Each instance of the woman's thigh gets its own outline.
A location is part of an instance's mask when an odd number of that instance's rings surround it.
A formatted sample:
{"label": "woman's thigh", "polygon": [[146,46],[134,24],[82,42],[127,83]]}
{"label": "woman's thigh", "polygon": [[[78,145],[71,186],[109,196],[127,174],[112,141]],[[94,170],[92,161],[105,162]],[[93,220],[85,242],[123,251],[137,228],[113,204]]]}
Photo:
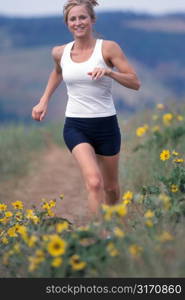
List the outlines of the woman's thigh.
{"label": "woman's thigh", "polygon": [[96,178],[100,180],[101,181],[103,181],[103,179],[99,165],[97,159],[94,149],[89,143],[80,143],[73,148],[72,153],[72,154],[75,159],[77,163],[80,168],[82,174],[86,183],[87,183],[88,179],[91,178]]}
{"label": "woman's thigh", "polygon": [[105,189],[106,187],[110,188],[114,188],[117,185],[119,184],[119,163],[120,153],[115,154],[117,155],[109,156],[105,156],[97,154],[96,155],[101,172],[101,173],[103,177]]}

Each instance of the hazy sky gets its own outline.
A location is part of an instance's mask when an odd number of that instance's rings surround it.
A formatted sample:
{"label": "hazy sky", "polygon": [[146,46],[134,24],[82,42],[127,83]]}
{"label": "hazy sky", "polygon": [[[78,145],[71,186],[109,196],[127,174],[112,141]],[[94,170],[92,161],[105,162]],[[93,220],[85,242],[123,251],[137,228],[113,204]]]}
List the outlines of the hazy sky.
{"label": "hazy sky", "polygon": [[[154,14],[158,14],[180,12],[185,12],[185,0],[99,0],[99,7],[95,10],[97,11],[118,9],[116,10],[130,10],[138,12],[148,12]],[[0,14],[26,16],[51,15],[60,15],[62,11],[63,4],[66,3],[66,0],[32,0],[28,1],[24,0],[4,0],[6,1],[1,0],[0,5]]]}

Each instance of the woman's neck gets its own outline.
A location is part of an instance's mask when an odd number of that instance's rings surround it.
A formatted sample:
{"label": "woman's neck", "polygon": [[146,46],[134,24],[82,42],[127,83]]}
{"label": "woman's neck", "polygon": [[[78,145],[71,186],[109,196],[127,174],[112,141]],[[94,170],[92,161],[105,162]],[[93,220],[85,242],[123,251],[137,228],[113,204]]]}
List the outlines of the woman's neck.
{"label": "woman's neck", "polygon": [[86,38],[88,37],[80,38],[75,38],[74,43],[74,48],[81,50],[89,49],[90,48],[94,47],[96,40],[93,36],[89,36],[91,37]]}

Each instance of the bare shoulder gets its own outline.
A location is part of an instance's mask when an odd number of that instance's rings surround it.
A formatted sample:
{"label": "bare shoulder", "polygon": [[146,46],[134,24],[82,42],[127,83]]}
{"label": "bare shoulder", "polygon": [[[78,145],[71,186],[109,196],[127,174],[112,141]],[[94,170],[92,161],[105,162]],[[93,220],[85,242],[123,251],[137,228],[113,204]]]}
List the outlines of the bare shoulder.
{"label": "bare shoulder", "polygon": [[114,51],[119,50],[121,49],[118,43],[114,41],[110,40],[103,40],[103,48],[108,51]]}
{"label": "bare shoulder", "polygon": [[63,53],[64,49],[66,45],[60,45],[62,46],[57,46],[53,47],[51,52],[53,59],[57,62],[59,62],[61,60]]}

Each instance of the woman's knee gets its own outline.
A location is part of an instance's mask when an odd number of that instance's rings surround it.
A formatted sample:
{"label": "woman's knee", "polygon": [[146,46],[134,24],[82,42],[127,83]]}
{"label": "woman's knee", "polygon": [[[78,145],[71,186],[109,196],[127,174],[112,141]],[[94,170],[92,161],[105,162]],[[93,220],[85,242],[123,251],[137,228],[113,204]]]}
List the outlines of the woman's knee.
{"label": "woman's knee", "polygon": [[86,177],[86,186],[88,190],[93,191],[99,191],[99,190],[104,188],[103,181],[103,179],[101,175],[102,174],[96,173],[92,174],[88,174]]}

